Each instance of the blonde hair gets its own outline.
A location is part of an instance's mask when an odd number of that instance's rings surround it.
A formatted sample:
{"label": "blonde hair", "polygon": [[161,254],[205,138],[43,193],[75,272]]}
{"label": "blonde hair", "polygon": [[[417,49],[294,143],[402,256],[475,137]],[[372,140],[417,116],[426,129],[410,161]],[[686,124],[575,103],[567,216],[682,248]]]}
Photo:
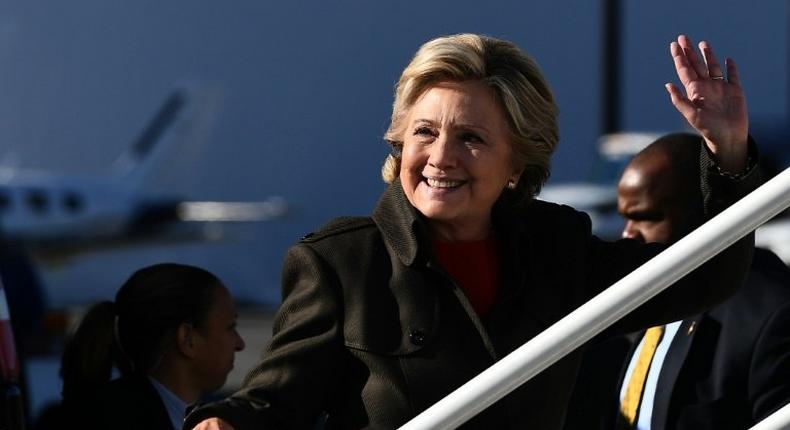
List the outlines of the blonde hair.
{"label": "blonde hair", "polygon": [[385,182],[392,183],[400,174],[400,156],[408,111],[426,90],[439,82],[477,80],[487,83],[493,90],[505,113],[514,153],[514,167],[523,171],[513,192],[521,200],[527,200],[536,195],[549,176],[551,156],[558,142],[557,110],[552,92],[534,60],[511,42],[474,34],[460,34],[434,39],[422,45],[402,74],[396,86],[390,126],[385,134],[385,138],[392,146],[393,151],[386,159],[382,168],[382,176]]}

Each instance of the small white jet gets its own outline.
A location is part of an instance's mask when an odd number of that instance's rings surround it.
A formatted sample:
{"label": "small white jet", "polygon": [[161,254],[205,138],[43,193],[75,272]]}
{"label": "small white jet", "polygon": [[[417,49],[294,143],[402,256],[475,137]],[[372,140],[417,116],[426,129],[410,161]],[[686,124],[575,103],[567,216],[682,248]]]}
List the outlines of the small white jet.
{"label": "small white jet", "polygon": [[81,252],[109,246],[124,246],[136,243],[218,239],[222,230],[208,227],[225,222],[257,222],[270,220],[284,216],[288,209],[283,198],[274,197],[258,202],[210,202],[184,201],[177,196],[156,194],[141,186],[154,169],[162,168],[161,158],[173,153],[176,148],[204,138],[216,106],[216,97],[205,91],[201,93],[197,88],[183,87],[176,90],[167,100],[133,145],[116,161],[111,175],[105,177],[62,175],[50,172],[0,166],[0,243],[14,243],[32,251],[39,257],[64,257]]}

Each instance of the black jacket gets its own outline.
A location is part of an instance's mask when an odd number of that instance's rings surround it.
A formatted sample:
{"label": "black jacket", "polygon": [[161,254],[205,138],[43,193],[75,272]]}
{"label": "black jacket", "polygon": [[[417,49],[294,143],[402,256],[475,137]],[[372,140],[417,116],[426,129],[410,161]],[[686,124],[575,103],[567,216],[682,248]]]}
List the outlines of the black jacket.
{"label": "black jacket", "polygon": [[[750,428],[790,401],[790,270],[774,253],[756,248],[752,265],[744,286],[727,301],[709,311],[684,320],[673,340],[663,362],[657,384],[651,422],[652,430],[744,430]],[[577,387],[569,412],[566,430],[613,429],[617,420],[620,388],[623,382],[623,375],[637,343],[617,358],[618,350],[611,342],[590,349],[586,355],[579,381],[586,385]],[[597,392],[599,404],[589,401],[592,392]],[[611,372],[616,363],[622,363],[616,374]]]}
{"label": "black jacket", "polygon": [[172,430],[173,426],[163,402],[159,394],[146,376],[135,375],[120,378],[109,382],[95,392],[82,398],[64,403],[67,419],[60,424],[67,428],[78,428],[92,430],[135,430],[139,429],[162,430]]}
{"label": "black jacket", "polygon": [[[629,240],[607,243],[591,235],[589,217],[570,208],[536,200],[519,209],[499,201],[491,215],[501,244],[502,286],[487,322],[479,319],[462,292],[432,258],[422,218],[408,202],[398,181],[385,191],[372,218],[340,218],[293,246],[286,256],[282,280],[284,300],[275,322],[274,336],[260,363],[250,372],[242,389],[227,400],[201,407],[189,415],[184,428],[190,428],[207,416],[220,416],[239,430],[263,428],[313,428],[319,414],[326,413],[326,428],[397,428],[659,252],[662,247]],[[748,265],[752,243],[749,237],[723,253],[716,262],[706,265],[615,325],[613,331],[626,332],[691,315],[726,297],[740,285]],[[466,423],[471,428],[560,429],[581,354],[574,352]],[[731,201],[741,193],[729,183],[711,188],[725,193],[713,196],[711,202]],[[715,287],[689,289],[704,277],[710,279]]]}

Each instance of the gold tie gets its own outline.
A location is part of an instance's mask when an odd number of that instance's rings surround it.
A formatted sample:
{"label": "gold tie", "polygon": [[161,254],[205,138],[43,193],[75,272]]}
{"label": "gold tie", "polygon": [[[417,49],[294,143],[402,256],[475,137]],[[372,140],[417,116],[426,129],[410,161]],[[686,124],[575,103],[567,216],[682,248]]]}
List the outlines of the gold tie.
{"label": "gold tie", "polygon": [[644,342],[632,374],[627,387],[626,392],[620,406],[620,410],[622,418],[628,425],[631,429],[636,421],[637,414],[642,396],[645,382],[654,355],[657,347],[663,334],[664,326],[657,326],[647,330],[644,336]]}

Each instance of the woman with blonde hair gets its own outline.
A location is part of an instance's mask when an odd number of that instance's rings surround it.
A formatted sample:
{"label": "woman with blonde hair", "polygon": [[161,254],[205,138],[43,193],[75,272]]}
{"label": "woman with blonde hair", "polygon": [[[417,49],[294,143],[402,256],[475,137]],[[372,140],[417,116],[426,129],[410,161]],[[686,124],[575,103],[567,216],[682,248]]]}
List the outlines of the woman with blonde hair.
{"label": "woman with blonde hair", "polygon": [[[371,217],[337,218],[291,248],[285,259],[282,282],[284,300],[274,327],[274,336],[260,363],[250,373],[243,388],[228,399],[198,408],[187,417],[185,428],[213,429],[294,428],[312,429],[321,416],[327,428],[397,428],[662,250],[661,246],[626,240],[610,243],[592,236],[589,217],[570,208],[533,199],[549,175],[549,160],[558,140],[557,111],[551,91],[534,61],[511,42],[469,33],[434,39],[423,45],[402,74],[396,89],[391,124],[385,136],[392,149],[381,172],[388,185]],[[747,112],[735,65],[727,62],[727,80],[708,43],[700,43],[703,59],[698,56],[687,37],[671,43],[671,53],[686,94],[672,84],[666,87],[675,106],[704,137],[707,149],[699,155],[706,172],[702,185],[708,217],[754,187],[755,169],[747,160]],[[691,314],[719,300],[739,286],[749,262],[750,239],[744,239],[612,327],[612,333],[631,331]],[[576,351],[467,422],[468,427],[492,429],[515,428],[560,429],[580,357]]]}

